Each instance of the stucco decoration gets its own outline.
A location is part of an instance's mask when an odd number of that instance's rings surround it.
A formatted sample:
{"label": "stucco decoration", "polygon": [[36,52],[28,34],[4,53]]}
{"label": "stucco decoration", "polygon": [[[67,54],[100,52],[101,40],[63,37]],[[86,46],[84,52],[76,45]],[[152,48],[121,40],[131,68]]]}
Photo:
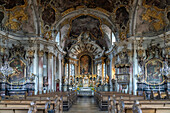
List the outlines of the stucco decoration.
{"label": "stucco decoration", "polygon": [[169,23],[168,20],[168,13],[167,15],[166,11],[169,5],[169,2],[166,0],[143,0],[141,4],[139,4],[137,12],[137,35],[140,36],[151,36],[160,34],[164,32],[165,27],[167,27]]}
{"label": "stucco decoration", "polygon": [[[89,8],[94,8],[99,7],[104,9],[110,12],[114,11],[113,10],[114,4],[116,0],[51,0],[53,1],[45,0],[38,0],[41,5],[43,6],[47,6],[49,4],[56,8],[60,13],[61,13],[71,8],[75,8],[79,6],[85,6]],[[123,0],[121,1],[125,1],[127,0]]]}
{"label": "stucco decoration", "polygon": [[115,21],[116,25],[119,30],[119,38],[120,40],[124,40],[128,37],[129,29],[129,13],[127,8],[123,6],[124,7],[121,7],[116,10],[115,14],[116,18],[115,16]]}
{"label": "stucco decoration", "polygon": [[28,33],[35,33],[36,32],[35,28],[35,24],[34,20],[33,11],[31,7],[32,6],[29,6],[25,8],[25,13],[27,14],[28,18],[25,22],[22,23],[23,29],[22,27],[23,32]]}
{"label": "stucco decoration", "polygon": [[27,19],[28,21],[28,16],[25,12],[24,9],[16,9],[15,11],[11,12],[8,13],[8,18],[6,20],[6,24],[5,25],[6,27],[15,31],[21,30],[23,27],[22,25],[24,21],[25,22]]}

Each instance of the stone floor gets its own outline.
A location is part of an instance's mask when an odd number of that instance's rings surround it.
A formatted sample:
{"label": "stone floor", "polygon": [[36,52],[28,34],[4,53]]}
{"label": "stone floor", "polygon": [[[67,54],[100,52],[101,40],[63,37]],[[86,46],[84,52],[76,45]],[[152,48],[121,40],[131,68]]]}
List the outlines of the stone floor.
{"label": "stone floor", "polygon": [[64,113],[109,113],[106,111],[100,111],[99,107],[97,106],[96,102],[95,102],[93,97],[79,97],[77,101],[77,102],[74,103],[72,107],[71,107],[69,111],[64,111]]}

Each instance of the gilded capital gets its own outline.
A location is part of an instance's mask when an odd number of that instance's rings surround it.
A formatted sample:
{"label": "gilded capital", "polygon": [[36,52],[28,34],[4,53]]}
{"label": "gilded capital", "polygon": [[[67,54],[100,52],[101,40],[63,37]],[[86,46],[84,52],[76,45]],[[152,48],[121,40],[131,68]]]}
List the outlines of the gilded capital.
{"label": "gilded capital", "polygon": [[34,55],[35,50],[28,50],[27,53],[28,53],[28,57],[33,57]]}
{"label": "gilded capital", "polygon": [[0,53],[5,53],[5,49],[7,48],[2,47],[0,51],[2,52]]}
{"label": "gilded capital", "polygon": [[54,54],[50,52],[49,54],[48,52],[48,58],[51,59],[53,55]]}
{"label": "gilded capital", "polygon": [[38,51],[38,56],[41,57],[44,55],[44,51],[40,50],[42,51]]}

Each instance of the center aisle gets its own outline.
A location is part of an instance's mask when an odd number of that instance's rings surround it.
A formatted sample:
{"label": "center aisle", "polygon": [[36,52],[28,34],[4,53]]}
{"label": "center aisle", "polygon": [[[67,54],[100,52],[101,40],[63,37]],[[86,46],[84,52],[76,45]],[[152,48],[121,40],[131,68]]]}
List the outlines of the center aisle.
{"label": "center aisle", "polygon": [[79,97],[77,101],[76,103],[75,101],[75,105],[74,103],[72,107],[71,107],[69,111],[64,111],[64,113],[109,113],[106,111],[100,111],[100,110],[97,105],[96,102],[95,102],[93,97]]}

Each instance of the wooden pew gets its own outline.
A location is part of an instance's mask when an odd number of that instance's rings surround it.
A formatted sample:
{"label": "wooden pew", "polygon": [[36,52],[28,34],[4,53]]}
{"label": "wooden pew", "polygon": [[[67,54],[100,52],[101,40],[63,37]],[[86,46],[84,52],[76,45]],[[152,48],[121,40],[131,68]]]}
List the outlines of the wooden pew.
{"label": "wooden pew", "polygon": [[144,100],[144,97],[143,96],[139,96],[128,94],[116,92],[95,92],[94,96],[96,101],[98,105],[101,110],[107,110],[108,108],[108,100],[110,96],[115,95],[117,101],[118,100],[119,100],[121,96],[125,99],[123,100]]}
{"label": "wooden pew", "polygon": [[[68,110],[69,107],[70,109],[70,104],[68,103],[71,103],[73,104],[74,100],[75,102],[76,97],[76,93],[74,92],[52,92],[54,93],[46,94],[42,94],[38,95],[28,96],[24,99],[17,100],[13,99],[7,100],[2,100],[0,103],[0,113],[1,111],[3,112],[7,111],[11,112],[20,113],[20,111],[24,112],[28,112],[28,109],[31,107],[30,104],[32,101],[33,100],[37,101],[36,102],[37,108],[37,112],[40,113],[45,113],[45,109],[46,109],[47,112],[47,107],[45,108],[45,103],[46,105],[49,100],[47,100],[47,97],[50,97],[51,102],[50,103],[51,108],[49,109],[55,110],[53,109],[57,109],[61,111],[62,110],[63,112],[63,109]],[[55,103],[58,102],[55,98],[56,98],[56,94],[58,94],[58,96],[60,99],[60,104],[57,106],[60,106],[60,108],[56,108],[57,104]],[[68,102],[64,104],[66,105],[64,106],[63,104],[64,102]]]}
{"label": "wooden pew", "polygon": [[[170,100],[163,101],[159,100],[142,100],[138,101],[138,104],[135,104],[137,105],[136,107],[134,102],[135,101],[123,101],[123,104],[119,102],[122,101],[122,99],[118,101],[116,101],[116,107],[113,108],[116,108],[116,111],[125,113],[133,113],[134,108],[137,107],[137,109],[141,112],[134,112],[137,113],[141,113],[142,110],[142,113],[169,113],[170,111]],[[109,109],[110,104],[108,107]]]}
{"label": "wooden pew", "polygon": [[63,110],[65,111],[69,110],[72,105],[77,99],[77,95],[75,91],[70,91],[72,92],[55,92],[51,93],[43,94],[33,96],[29,96],[25,98],[28,99],[30,99],[43,100],[47,98],[48,96],[52,98],[57,94],[57,95],[62,96],[63,100]]}

